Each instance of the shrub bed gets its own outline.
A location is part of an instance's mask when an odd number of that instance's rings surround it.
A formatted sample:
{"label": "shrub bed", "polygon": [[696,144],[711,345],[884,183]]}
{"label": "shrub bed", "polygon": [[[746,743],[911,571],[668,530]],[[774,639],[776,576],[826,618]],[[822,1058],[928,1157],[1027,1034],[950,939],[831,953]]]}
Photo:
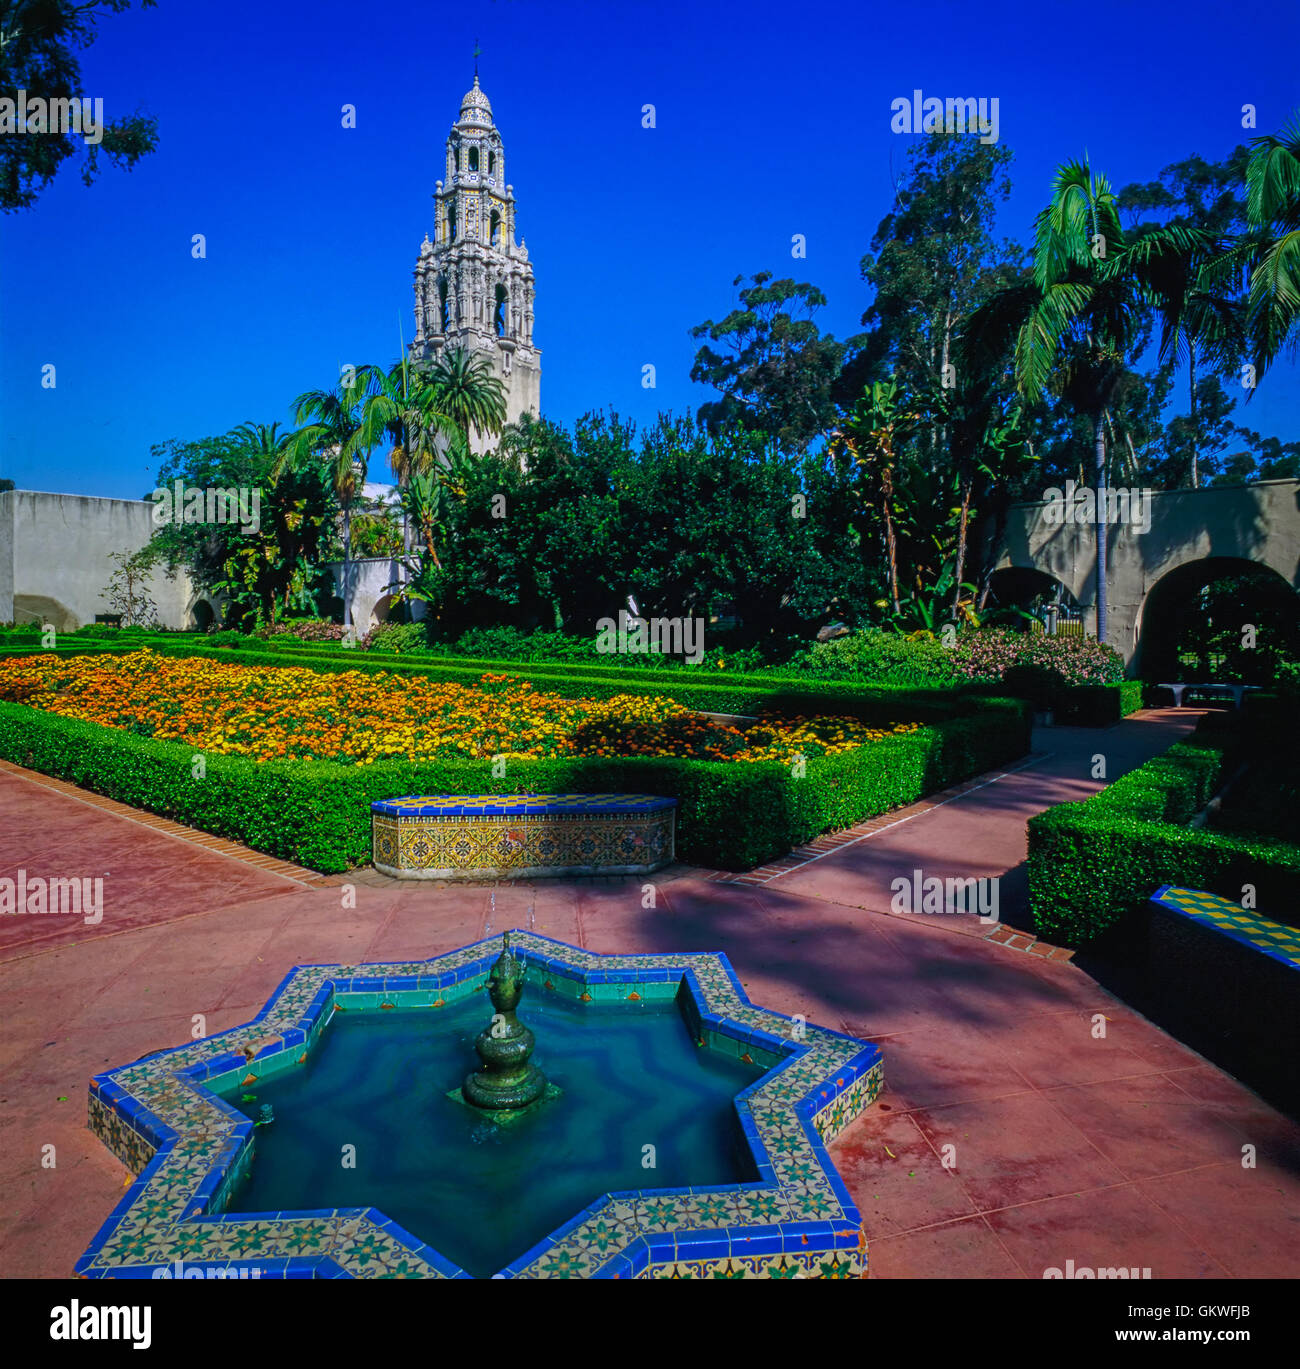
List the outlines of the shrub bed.
{"label": "shrub bed", "polygon": [[1238,902],[1246,886],[1255,888],[1257,908],[1278,920],[1296,920],[1300,897],[1300,847],[1260,835],[1189,828],[1185,823],[1204,807],[1239,756],[1236,730],[1201,728],[1190,741],[1179,743],[1087,800],[1055,806],[1029,820],[1028,876],[1031,908],[1036,928],[1049,939],[1076,945],[1092,941],[1142,910],[1155,889],[1166,883],[1201,889]]}
{"label": "shrub bed", "polygon": [[0,757],[326,874],[369,862],[372,800],[424,792],[641,791],[677,797],[679,860],[737,871],[758,865],[825,831],[845,826],[905,804],[1022,754],[1028,746],[1028,719],[1019,703],[948,718],[852,751],[807,760],[805,776],[795,779],[790,767],[772,762],[743,765],[671,758],[571,758],[511,761],[508,780],[493,779],[490,760],[394,761],[362,766],[317,762],[257,762],[241,756],[208,755],[203,779],[193,777],[194,748],[42,712],[18,704],[0,703]]}

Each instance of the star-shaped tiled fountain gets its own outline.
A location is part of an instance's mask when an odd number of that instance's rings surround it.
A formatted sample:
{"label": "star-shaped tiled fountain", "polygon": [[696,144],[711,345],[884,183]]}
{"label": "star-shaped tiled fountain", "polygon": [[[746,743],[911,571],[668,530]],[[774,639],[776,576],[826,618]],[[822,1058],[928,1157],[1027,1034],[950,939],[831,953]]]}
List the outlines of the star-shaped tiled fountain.
{"label": "star-shaped tiled fountain", "polygon": [[[160,1272],[257,1277],[475,1277],[496,1268],[503,1277],[847,1277],[866,1273],[860,1218],[825,1148],[879,1093],[881,1053],[871,1044],[752,1005],[723,955],[602,956],[517,931],[510,948],[525,963],[528,998],[520,1012],[538,1032],[537,1056],[560,1091],[517,1125],[501,1129],[445,1096],[474,1062],[468,1041],[491,1011],[482,991],[501,942],[482,942],[427,961],[381,965],[297,967],[251,1023],[95,1077],[90,1085],[90,1126],[138,1176],[76,1267],[86,1277],[152,1277]],[[366,1201],[368,1175],[385,1205]]]}

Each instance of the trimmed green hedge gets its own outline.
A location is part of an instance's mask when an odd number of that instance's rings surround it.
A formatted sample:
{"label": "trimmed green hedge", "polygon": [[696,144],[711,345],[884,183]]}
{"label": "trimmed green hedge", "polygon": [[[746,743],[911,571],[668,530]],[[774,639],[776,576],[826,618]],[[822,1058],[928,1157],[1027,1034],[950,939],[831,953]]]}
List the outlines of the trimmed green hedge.
{"label": "trimmed green hedge", "polygon": [[1143,706],[1143,686],[1140,680],[1127,680],[1111,684],[1068,686],[1063,687],[1057,721],[1072,725],[1094,727],[1111,726]]}
{"label": "trimmed green hedge", "polygon": [[1260,837],[1185,826],[1192,816],[1207,804],[1237,759],[1237,741],[1232,731],[1199,731],[1190,741],[1179,743],[1085,801],[1060,804],[1029,819],[1028,880],[1034,925],[1049,939],[1076,945],[1092,941],[1140,911],[1160,884],[1173,883],[1239,901],[1247,884],[1256,889],[1256,906],[1275,918],[1294,919],[1300,900],[1300,847]]}
{"label": "trimmed green hedge", "polygon": [[[146,646],[162,654],[232,660],[251,666],[303,667],[326,671],[344,670],[413,672],[453,682],[475,682],[483,673],[515,675],[532,681],[538,689],[569,692],[579,687],[590,697],[608,697],[615,693],[658,694],[706,711],[729,713],[754,712],[766,707],[785,712],[837,709],[877,722],[936,718],[972,712],[971,699],[1026,697],[1029,691],[1012,687],[1013,682],[975,684],[961,681],[872,684],[868,679],[836,678],[806,670],[782,669],[728,673],[718,670],[601,665],[599,661],[469,657],[344,648],[336,642],[309,642],[288,636],[210,644],[202,634],[150,633],[133,631],[129,645],[96,640],[74,644],[66,634],[55,649],[59,655],[100,650],[118,652]],[[1143,685],[1135,680],[1115,684],[1060,686],[1054,697],[1058,723],[1082,726],[1109,727],[1142,706]],[[844,699],[881,701],[896,705],[894,710],[845,708]],[[0,645],[0,656],[26,651]],[[910,710],[901,715],[895,710],[906,702]]]}
{"label": "trimmed green hedge", "polygon": [[17,704],[0,703],[0,757],[324,873],[336,873],[370,861],[370,802],[414,792],[641,791],[677,797],[677,853],[682,862],[747,870],[820,834],[888,811],[1023,754],[1030,743],[1027,715],[1019,705],[950,718],[847,753],[809,759],[804,778],[779,763],[747,764],[652,758],[573,758],[511,762],[508,780],[493,780],[488,759],[350,766],[321,762],[257,762],[241,757],[208,755],[204,779],[192,776],[194,748],[49,714]]}
{"label": "trimmed green hedge", "polygon": [[[660,676],[647,671],[628,672],[610,669],[596,675],[564,666],[541,669],[512,662],[416,660],[341,649],[336,652],[295,653],[150,642],[149,647],[161,655],[210,659],[249,667],[308,668],[321,673],[359,672],[416,675],[435,680],[474,686],[483,674],[507,674],[529,681],[536,689],[569,697],[607,698],[622,694],[668,697],[689,708],[718,713],[757,714],[766,710],[784,715],[835,714],[853,716],[875,726],[901,721],[935,722],[978,714],[995,714],[1009,719],[1022,719],[1028,714],[1023,701],[992,695],[988,687],[959,689],[870,686],[856,682],[810,681],[806,684],[787,679],[740,676],[720,680],[711,675],[700,681],[677,670]],[[93,647],[58,647],[56,655],[81,654],[104,649]],[[0,656],[31,653],[0,650]]]}

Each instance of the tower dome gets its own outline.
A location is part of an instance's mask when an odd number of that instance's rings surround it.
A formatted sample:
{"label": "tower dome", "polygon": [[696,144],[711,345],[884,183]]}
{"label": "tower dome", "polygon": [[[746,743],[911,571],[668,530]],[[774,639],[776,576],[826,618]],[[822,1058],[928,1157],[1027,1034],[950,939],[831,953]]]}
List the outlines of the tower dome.
{"label": "tower dome", "polygon": [[460,111],[460,117],[462,121],[485,123],[492,123],[492,109],[489,99],[479,86],[479,80],[476,73],[473,86],[463,98]]}

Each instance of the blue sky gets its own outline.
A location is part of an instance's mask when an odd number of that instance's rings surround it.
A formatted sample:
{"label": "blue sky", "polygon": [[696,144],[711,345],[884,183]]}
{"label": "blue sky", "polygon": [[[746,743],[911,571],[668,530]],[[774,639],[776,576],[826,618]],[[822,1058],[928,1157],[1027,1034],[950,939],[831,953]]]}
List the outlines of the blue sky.
{"label": "blue sky", "polygon": [[[593,5],[500,0],[460,5],[380,1],[360,8],[342,0],[160,0],[159,8],[107,17],[82,62],[86,94],[103,96],[108,116],[139,107],[160,119],[159,149],[129,174],[108,170],[89,191],[68,168],[30,212],[0,218],[0,473],[27,488],[137,497],[153,485],[152,443],[219,433],[244,420],[288,422],[298,392],[335,383],[341,365],[392,361],[412,331],[412,269],[431,216],[445,139],[471,77],[477,36],[482,86],[492,100],[537,281],[535,342],[543,349],[542,412],[563,423],[606,405],[643,422],[660,409],[693,410],[709,393],[689,381],[692,325],[730,309],[735,276],[763,269],[816,282],[831,300],[818,321],[841,337],[855,331],[867,298],[857,265],[888,203],[910,139],[890,132],[890,100],[912,93],[1000,98],[1001,141],[1014,150],[1014,193],[998,229],[1025,240],[1058,161],[1084,154],[1119,187],[1194,152],[1218,158],[1251,135],[1241,129],[1241,105],[1256,105],[1259,131],[1276,131],[1300,103],[1300,11],[1292,5],[1234,20],[1206,0],[1160,5],[1121,3],[884,6],[690,3]],[[1295,366],[1279,365],[1238,420],[1293,440],[1300,397]],[[806,235],[807,260],[791,260],[792,234]],[[41,366],[57,366],[57,389],[41,389]],[[191,258],[192,234],[206,234],[207,259]],[[340,126],[344,103],[357,106],[357,128]],[[641,128],[643,104],[656,105],[657,128]],[[656,366],[657,389],[641,388],[644,364]]]}

